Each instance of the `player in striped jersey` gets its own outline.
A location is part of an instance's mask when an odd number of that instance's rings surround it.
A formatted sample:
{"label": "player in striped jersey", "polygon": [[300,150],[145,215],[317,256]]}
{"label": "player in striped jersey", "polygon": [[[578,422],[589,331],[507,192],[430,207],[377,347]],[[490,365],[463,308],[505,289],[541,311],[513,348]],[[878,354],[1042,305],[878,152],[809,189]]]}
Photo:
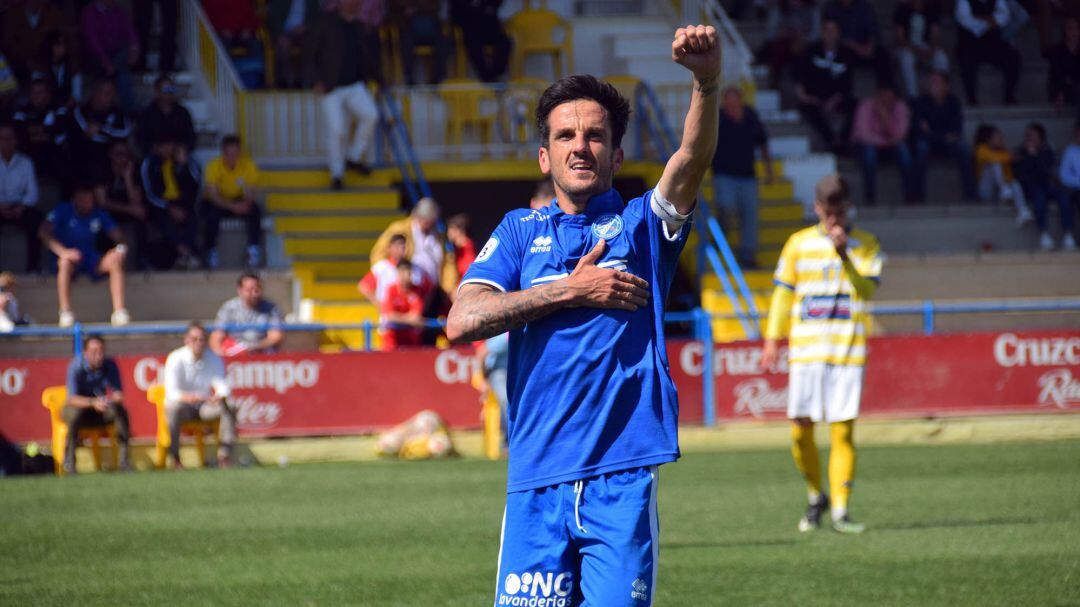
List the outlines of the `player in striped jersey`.
{"label": "player in striped jersey", "polygon": [[[880,246],[873,234],[850,226],[851,201],[847,184],[839,175],[828,175],[816,184],[814,208],[820,223],[793,234],[785,244],[774,276],[775,288],[770,306],[762,359],[763,367],[772,368],[777,361],[779,340],[789,338],[789,361],[788,416],[792,419],[793,457],[808,486],[809,507],[797,526],[801,532],[819,528],[821,514],[831,509],[833,529],[847,533],[862,533],[864,526],[849,519],[848,508],[855,468],[853,426],[859,410],[869,317],[865,303],[873,296],[883,267]],[[818,451],[814,439],[814,422],[829,422],[832,444],[828,468],[833,502],[822,490]]]}

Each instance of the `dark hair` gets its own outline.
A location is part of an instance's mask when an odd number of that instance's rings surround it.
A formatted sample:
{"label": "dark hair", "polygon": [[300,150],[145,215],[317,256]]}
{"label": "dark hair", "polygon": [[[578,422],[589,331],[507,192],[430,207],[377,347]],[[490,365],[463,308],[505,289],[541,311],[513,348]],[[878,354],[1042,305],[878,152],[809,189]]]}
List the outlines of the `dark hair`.
{"label": "dark hair", "polygon": [[935,69],[930,72],[929,76],[931,77],[936,76],[940,77],[945,80],[946,83],[950,83],[950,73],[946,70]]}
{"label": "dark hair", "polygon": [[206,335],[207,332],[206,328],[198,321],[194,320],[189,322],[186,329],[185,333],[189,332],[193,329],[197,329]]}
{"label": "dark hair", "polygon": [[631,110],[629,103],[612,84],[605,83],[590,75],[572,75],[560,79],[547,88],[540,96],[535,113],[537,131],[543,148],[548,146],[550,134],[549,115],[558,105],[578,99],[591,99],[603,107],[607,114],[607,118],[612,131],[614,147],[618,148],[626,131]]}
{"label": "dark hair", "polygon": [[414,265],[407,259],[402,259],[397,262],[396,269],[411,269]]}
{"label": "dark hair", "polygon": [[158,88],[166,82],[174,82],[173,78],[167,73],[163,73],[154,80],[154,89]]}
{"label": "dark hair", "polygon": [[73,199],[78,193],[83,192],[93,194],[95,187],[94,183],[85,179],[80,179],[73,184],[71,192]]}
{"label": "dark hair", "polygon": [[469,221],[468,216],[462,212],[449,217],[446,221],[447,228],[456,228],[464,231],[468,231]]}
{"label": "dark hair", "polygon": [[406,243],[407,241],[406,237],[402,234],[396,233],[390,236],[389,243],[392,244],[399,242]]}
{"label": "dark hair", "polygon": [[986,123],[982,123],[976,129],[974,137],[974,145],[987,144],[993,136],[994,132],[999,129],[994,125]]}
{"label": "dark hair", "polygon": [[91,342],[96,341],[100,343],[104,348],[105,341],[102,335],[98,334],[91,334],[86,337],[83,342],[83,349],[85,349]]}
{"label": "dark hair", "polygon": [[4,121],[0,123],[0,130],[9,129],[16,133],[18,132],[14,123],[9,121]]}
{"label": "dark hair", "polygon": [[224,148],[229,146],[234,145],[238,147],[242,144],[239,136],[235,134],[227,134],[222,138],[221,143],[221,147]]}
{"label": "dark hair", "polygon": [[1040,136],[1041,143],[1045,144],[1047,141],[1047,133],[1045,127],[1042,123],[1038,122],[1030,122],[1026,128],[1034,131]]}
{"label": "dark hair", "polygon": [[250,271],[246,271],[241,274],[237,280],[237,287],[242,286],[243,282],[247,279],[253,279],[261,283],[261,278],[257,273]]}

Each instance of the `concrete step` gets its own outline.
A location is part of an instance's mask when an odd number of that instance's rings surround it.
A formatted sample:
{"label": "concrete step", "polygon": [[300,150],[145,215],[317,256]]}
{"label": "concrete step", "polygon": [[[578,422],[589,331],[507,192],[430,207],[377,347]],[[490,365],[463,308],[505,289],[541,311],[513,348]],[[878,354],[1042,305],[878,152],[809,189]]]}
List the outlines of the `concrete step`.
{"label": "concrete step", "polygon": [[400,196],[397,190],[387,188],[369,189],[356,191],[278,192],[269,192],[266,196],[267,209],[274,213],[289,212],[339,211],[373,211],[388,215],[399,214]]}
{"label": "concrete step", "polygon": [[373,236],[358,235],[351,238],[284,238],[285,253],[291,256],[332,255],[340,254],[359,255],[368,255],[372,249],[377,238]]}
{"label": "concrete step", "polygon": [[306,216],[291,216],[277,217],[274,221],[276,231],[281,234],[306,233],[381,232],[392,222],[400,217],[396,215],[376,215],[372,216],[342,215]]}
{"label": "concrete step", "polygon": [[369,270],[369,263],[367,259],[357,260],[324,260],[298,261],[293,264],[294,271],[301,279],[308,275],[315,280],[360,280]]}
{"label": "concrete step", "polygon": [[[263,186],[267,188],[300,189],[307,190],[325,188],[329,193],[330,176],[327,170],[310,169],[312,170],[265,170],[261,172],[260,179]],[[396,169],[380,169],[373,171],[370,176],[363,177],[348,170],[344,178],[344,185],[348,188],[358,188],[389,187],[400,174]]]}

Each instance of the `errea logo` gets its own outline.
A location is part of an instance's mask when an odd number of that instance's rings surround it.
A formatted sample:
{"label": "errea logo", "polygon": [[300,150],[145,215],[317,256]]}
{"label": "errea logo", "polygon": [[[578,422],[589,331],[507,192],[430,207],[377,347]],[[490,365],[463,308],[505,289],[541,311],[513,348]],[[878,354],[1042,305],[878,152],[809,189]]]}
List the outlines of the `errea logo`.
{"label": "errea logo", "polygon": [[504,578],[501,590],[496,604],[514,607],[569,607],[571,603],[571,595],[573,591],[573,575],[570,571],[557,573],[539,572],[511,573]]}
{"label": "errea logo", "polygon": [[552,240],[551,236],[539,236],[533,240],[533,245],[530,249],[530,253],[537,253],[550,252],[551,248]]}
{"label": "errea logo", "polygon": [[641,579],[637,577],[632,584],[631,598],[641,601],[648,601],[648,585]]}

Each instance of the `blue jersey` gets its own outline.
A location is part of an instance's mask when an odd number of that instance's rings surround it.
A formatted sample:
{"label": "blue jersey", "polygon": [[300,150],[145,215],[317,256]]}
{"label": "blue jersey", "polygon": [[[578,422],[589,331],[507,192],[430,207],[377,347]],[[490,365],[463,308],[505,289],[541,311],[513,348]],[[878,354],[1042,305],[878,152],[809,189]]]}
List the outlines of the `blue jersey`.
{"label": "blue jersey", "polygon": [[526,289],[568,276],[578,262],[601,238],[607,241],[605,253],[596,265],[627,271],[650,282],[650,304],[635,311],[583,307],[563,309],[511,331],[509,354],[509,492],[533,489],[610,472],[674,461],[679,456],[677,434],[678,397],[670,377],[663,330],[663,308],[690,225],[671,235],[662,221],[650,208],[651,191],[625,205],[615,189],[590,199],[585,214],[567,215],[554,203],[540,210],[520,209],[507,214],[469,269],[461,283],[485,283],[506,292]]}
{"label": "blue jersey", "polygon": [[73,204],[68,202],[58,204],[48,215],[47,219],[53,226],[53,233],[55,238],[66,247],[77,249],[85,255],[97,256],[97,238],[100,233],[107,233],[114,229],[116,225],[108,214],[103,210],[96,207],[88,214],[84,216],[76,213]]}

